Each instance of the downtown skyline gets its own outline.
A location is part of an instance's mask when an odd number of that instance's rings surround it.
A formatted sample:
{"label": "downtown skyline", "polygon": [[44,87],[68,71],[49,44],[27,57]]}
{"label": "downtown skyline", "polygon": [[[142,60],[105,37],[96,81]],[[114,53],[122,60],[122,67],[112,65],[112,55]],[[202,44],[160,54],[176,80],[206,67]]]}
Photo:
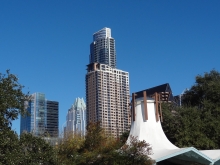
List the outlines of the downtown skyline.
{"label": "downtown skyline", "polygon": [[[84,1],[80,2],[39,1],[34,2],[26,1],[20,1],[0,2],[0,8],[1,12],[0,17],[1,24],[0,29],[1,36],[0,41],[0,55],[1,63],[0,67],[1,73],[5,73],[5,69],[10,69],[12,73],[19,77],[19,82],[26,87],[24,92],[30,91],[30,94],[37,92],[43,92],[49,99],[58,101],[60,105],[59,109],[60,127],[65,121],[65,117],[68,109],[76,97],[83,97],[85,100],[85,82],[86,66],[89,62],[89,49],[88,45],[92,39],[91,34],[104,27],[110,27],[114,32],[117,48],[117,68],[126,70],[129,74],[130,93],[166,83],[170,83],[174,96],[182,93],[186,88],[190,88],[195,81],[195,75],[208,72],[212,69],[220,70],[220,49],[219,45],[220,39],[220,22],[219,0],[209,2],[203,1],[138,1],[116,2],[118,1],[92,3]],[[20,133],[20,120],[16,120],[13,124],[13,129]]]}

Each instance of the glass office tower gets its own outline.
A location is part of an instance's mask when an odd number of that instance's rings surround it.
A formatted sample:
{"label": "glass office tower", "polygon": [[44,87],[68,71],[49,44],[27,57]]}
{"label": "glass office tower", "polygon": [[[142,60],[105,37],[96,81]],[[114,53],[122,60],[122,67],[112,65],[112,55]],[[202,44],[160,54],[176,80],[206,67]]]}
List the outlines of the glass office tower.
{"label": "glass office tower", "polygon": [[31,95],[31,99],[28,103],[28,105],[27,109],[28,113],[25,117],[21,117],[20,130],[20,134],[24,132],[30,132],[34,134],[36,136],[41,136],[43,135],[51,137],[57,137],[58,135],[58,109],[59,103],[55,101],[50,101],[45,99],[45,94],[41,93],[35,93]]}
{"label": "glass office tower", "polygon": [[58,121],[59,111],[59,102],[55,101],[53,101],[47,100],[46,103],[47,107],[46,110],[47,114],[46,112],[47,119],[46,117],[47,124],[46,122],[47,126],[47,130],[46,131],[50,136],[51,137],[58,137],[59,133],[58,129],[59,125],[59,119]]}
{"label": "glass office tower", "polygon": [[94,62],[108,65],[112,67],[112,68],[116,68],[116,55],[115,46],[115,42],[114,38],[111,37],[111,29],[106,27],[93,34],[93,41],[90,45],[90,63],[94,63]]}

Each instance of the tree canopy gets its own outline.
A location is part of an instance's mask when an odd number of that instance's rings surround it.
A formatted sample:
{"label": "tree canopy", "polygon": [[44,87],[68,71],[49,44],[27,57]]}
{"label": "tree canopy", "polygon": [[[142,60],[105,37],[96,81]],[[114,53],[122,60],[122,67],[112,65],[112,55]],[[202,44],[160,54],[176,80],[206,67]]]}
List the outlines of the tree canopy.
{"label": "tree canopy", "polygon": [[200,75],[196,76],[194,85],[190,89],[186,90],[182,97],[182,106],[178,107],[173,105],[163,105],[163,111],[164,121],[162,124],[164,130],[170,141],[180,147],[188,147],[193,146],[199,149],[215,149],[220,148],[220,93],[220,74],[217,70],[212,70],[208,73],[204,73],[204,75]]}
{"label": "tree canopy", "polygon": [[7,70],[5,74],[0,73],[0,131],[8,127],[11,127],[11,124],[13,120],[17,119],[19,114],[24,114],[26,113],[25,106],[25,101],[28,101],[29,97],[28,94],[24,94],[22,91],[23,87],[18,81],[18,77],[12,74],[11,74],[9,70]]}
{"label": "tree canopy", "polygon": [[18,165],[29,164],[51,164],[51,165],[55,164],[53,148],[44,140],[42,138],[36,137],[29,133],[25,133],[18,136],[15,131],[11,130],[12,121],[18,118],[18,115],[28,115],[26,111],[26,103],[29,99],[29,95],[23,93],[22,89],[25,88],[18,81],[18,77],[12,74],[7,69],[6,74],[0,73],[0,165],[10,165],[14,164]]}
{"label": "tree canopy", "polygon": [[58,158],[59,164],[69,165],[70,161],[73,165],[89,165],[87,164],[96,165],[119,165],[123,164],[128,165],[138,164],[147,165],[152,165],[152,160],[147,156],[150,154],[151,148],[147,142],[143,141],[138,141],[135,137],[131,137],[130,144],[125,144],[123,141],[125,137],[123,137],[123,140],[113,138],[108,136],[108,137],[104,134],[104,130],[100,127],[100,123],[98,122],[96,123],[90,123],[87,127],[87,133],[85,137],[86,138],[82,138],[80,134],[76,134],[68,136],[59,144],[58,149]]}

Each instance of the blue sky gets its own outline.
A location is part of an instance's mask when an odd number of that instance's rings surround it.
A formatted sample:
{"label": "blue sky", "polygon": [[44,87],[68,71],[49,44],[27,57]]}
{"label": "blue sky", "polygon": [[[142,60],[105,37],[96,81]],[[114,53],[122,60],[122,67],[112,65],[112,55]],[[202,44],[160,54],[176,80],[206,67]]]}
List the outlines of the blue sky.
{"label": "blue sky", "polygon": [[[89,46],[92,41],[92,34],[104,27],[108,27],[112,29],[112,37],[116,40],[117,68],[123,70],[128,71],[130,75],[130,92],[138,91],[165,83],[169,82],[174,95],[180,94],[184,89],[189,88],[194,84],[196,75],[208,72],[213,69],[220,71],[220,67],[219,63],[220,59],[220,0],[214,0],[210,1],[204,0],[133,0],[122,1],[114,0],[109,1],[105,0],[66,0],[62,1],[54,0],[46,0],[31,1],[27,0],[17,1],[14,0],[8,1],[1,0],[0,3],[0,72],[5,73],[6,69],[10,69],[12,74],[16,74],[19,78],[19,82],[25,86],[24,92],[30,91],[30,93],[39,92],[45,93],[47,99],[59,101],[59,122],[60,128],[64,124],[67,111],[73,103],[76,97],[83,97],[85,100],[85,82],[86,66],[89,62]],[[13,129],[19,133],[20,129],[20,120],[16,120],[13,124]]]}

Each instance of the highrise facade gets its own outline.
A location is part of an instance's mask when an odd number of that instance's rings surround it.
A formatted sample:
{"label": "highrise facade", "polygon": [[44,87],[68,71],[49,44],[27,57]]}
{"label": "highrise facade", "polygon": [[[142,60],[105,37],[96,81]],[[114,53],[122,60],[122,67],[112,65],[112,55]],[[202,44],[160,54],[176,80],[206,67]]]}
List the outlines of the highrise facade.
{"label": "highrise facade", "polygon": [[86,131],[86,106],[84,100],[77,97],[74,103],[68,111],[66,118],[66,122],[65,135],[71,134],[74,133],[80,133],[81,135],[85,135]]}
{"label": "highrise facade", "polygon": [[59,103],[56,101],[54,101],[46,100],[46,117],[47,115],[46,119],[47,123],[46,122],[47,128],[46,126],[47,130],[46,130],[48,134],[49,132],[50,137],[57,137],[59,136],[59,132],[58,130],[59,126],[59,122],[58,118],[59,114]]}
{"label": "highrise facade", "polygon": [[114,38],[111,37],[111,29],[106,27],[93,34],[93,41],[90,45],[90,63],[94,63],[94,62],[108,65],[112,67],[112,68],[116,68],[116,55],[115,46],[115,42]]}
{"label": "highrise facade", "polygon": [[20,134],[24,132],[24,131],[33,133],[36,136],[41,136],[43,135],[51,137],[58,137],[58,128],[59,122],[58,118],[59,110],[59,103],[56,101],[52,101],[46,100],[45,95],[46,94],[40,93],[35,93],[31,95],[31,99],[28,103],[28,105],[27,110],[29,114],[24,117],[21,117],[20,130]]}
{"label": "highrise facade", "polygon": [[[87,124],[90,122],[95,122],[100,121],[102,127],[107,132],[105,133],[116,137],[120,136],[124,132],[130,129],[130,125],[131,121],[130,116],[129,101],[130,103],[129,92],[129,73],[115,68],[116,66],[116,58],[115,56],[111,58],[115,60],[115,65],[110,65],[113,63],[106,64],[96,60],[92,61],[90,60],[90,65],[87,65],[86,84],[86,94],[87,116]],[[103,29],[102,29],[93,35],[94,40],[102,38],[102,33]],[[106,45],[104,44],[100,44],[98,49],[105,49]],[[105,33],[104,34],[111,37],[111,34]],[[109,28],[104,28],[104,29],[109,29],[110,33],[111,32]],[[113,48],[115,53],[115,46]],[[93,49],[93,47],[90,48]],[[90,51],[93,52],[93,50]]]}

